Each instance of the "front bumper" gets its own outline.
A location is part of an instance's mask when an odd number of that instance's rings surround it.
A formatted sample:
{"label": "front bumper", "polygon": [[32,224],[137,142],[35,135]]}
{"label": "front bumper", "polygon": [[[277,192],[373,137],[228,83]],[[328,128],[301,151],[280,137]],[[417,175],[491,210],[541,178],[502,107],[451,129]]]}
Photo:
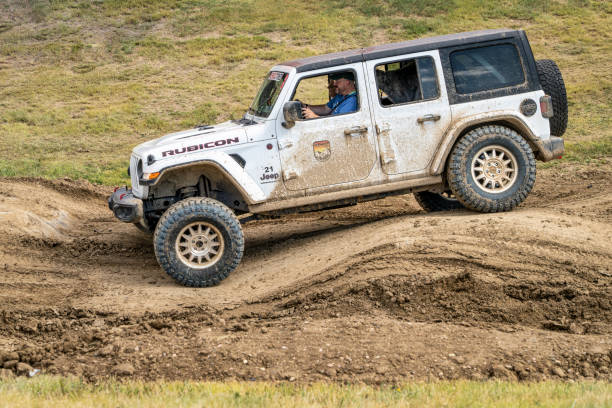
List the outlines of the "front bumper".
{"label": "front bumper", "polygon": [[115,191],[108,199],[108,204],[115,217],[124,222],[131,223],[143,223],[143,202],[134,196],[131,190],[126,187],[122,187],[115,190]]}

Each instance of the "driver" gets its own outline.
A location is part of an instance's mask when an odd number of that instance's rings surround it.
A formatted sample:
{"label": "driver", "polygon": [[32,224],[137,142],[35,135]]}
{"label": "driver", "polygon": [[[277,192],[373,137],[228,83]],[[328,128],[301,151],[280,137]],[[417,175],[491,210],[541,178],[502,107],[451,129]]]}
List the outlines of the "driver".
{"label": "driver", "polygon": [[353,73],[349,71],[330,74],[329,77],[335,90],[336,95],[326,104],[320,105],[312,105],[304,104],[302,108],[302,113],[304,118],[309,119],[324,116],[354,112],[358,109],[357,95]]}

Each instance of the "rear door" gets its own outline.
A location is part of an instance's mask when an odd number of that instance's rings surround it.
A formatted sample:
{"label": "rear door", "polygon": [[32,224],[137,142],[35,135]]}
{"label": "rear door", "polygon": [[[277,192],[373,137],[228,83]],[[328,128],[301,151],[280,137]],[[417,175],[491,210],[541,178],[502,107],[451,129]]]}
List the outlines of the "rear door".
{"label": "rear door", "polygon": [[383,172],[389,174],[413,173],[417,174],[426,173],[429,165],[432,161],[445,132],[451,123],[451,114],[446,89],[443,85],[442,69],[438,51],[431,51],[406,56],[366,61],[366,70],[371,84],[376,84],[370,90],[370,98]]}
{"label": "rear door", "polygon": [[327,103],[330,98],[328,87],[328,75],[334,72],[349,71],[354,73],[357,98],[357,110],[349,113],[337,114],[311,119],[296,121],[294,126],[288,129],[282,126],[282,118],[277,123],[278,142],[281,161],[283,182],[288,190],[299,190],[359,181],[368,177],[376,161],[374,127],[371,120],[370,108],[368,103],[362,62],[329,69],[298,74],[297,84],[292,91],[293,100],[298,99],[310,105],[321,105]]}

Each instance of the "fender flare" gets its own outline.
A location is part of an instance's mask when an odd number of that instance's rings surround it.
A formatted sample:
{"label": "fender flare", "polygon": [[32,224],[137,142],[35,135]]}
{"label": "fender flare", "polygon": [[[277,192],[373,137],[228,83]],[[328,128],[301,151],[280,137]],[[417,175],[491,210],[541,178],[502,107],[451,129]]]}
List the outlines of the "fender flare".
{"label": "fender flare", "polygon": [[237,162],[225,152],[208,152],[188,162],[182,161],[169,162],[165,161],[156,169],[151,168],[151,171],[160,172],[159,176],[150,182],[145,182],[146,185],[152,186],[158,183],[163,177],[165,173],[178,169],[189,167],[202,165],[214,167],[223,173],[227,178],[239,191],[247,204],[255,204],[264,201],[266,197],[264,193],[259,186]]}
{"label": "fender flare", "polygon": [[546,142],[534,134],[529,127],[515,112],[506,111],[502,111],[494,114],[482,114],[466,117],[457,122],[448,129],[444,138],[434,158],[430,167],[430,174],[435,175],[439,175],[444,171],[446,161],[455,143],[464,132],[468,128],[478,125],[484,125],[494,123],[505,122],[510,124],[512,128],[525,138],[539,158],[544,161],[548,161],[554,158],[554,154]]}

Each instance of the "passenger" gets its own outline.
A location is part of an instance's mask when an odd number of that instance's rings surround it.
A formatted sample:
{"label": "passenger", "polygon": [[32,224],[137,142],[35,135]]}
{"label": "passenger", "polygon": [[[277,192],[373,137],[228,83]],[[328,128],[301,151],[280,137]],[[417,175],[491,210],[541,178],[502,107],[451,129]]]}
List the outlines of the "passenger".
{"label": "passenger", "polygon": [[340,114],[354,112],[358,110],[357,94],[355,86],[354,76],[352,72],[342,72],[328,75],[335,89],[335,95],[327,104],[319,105],[312,105],[304,104],[302,108],[302,113],[304,118],[309,119],[324,116]]}

